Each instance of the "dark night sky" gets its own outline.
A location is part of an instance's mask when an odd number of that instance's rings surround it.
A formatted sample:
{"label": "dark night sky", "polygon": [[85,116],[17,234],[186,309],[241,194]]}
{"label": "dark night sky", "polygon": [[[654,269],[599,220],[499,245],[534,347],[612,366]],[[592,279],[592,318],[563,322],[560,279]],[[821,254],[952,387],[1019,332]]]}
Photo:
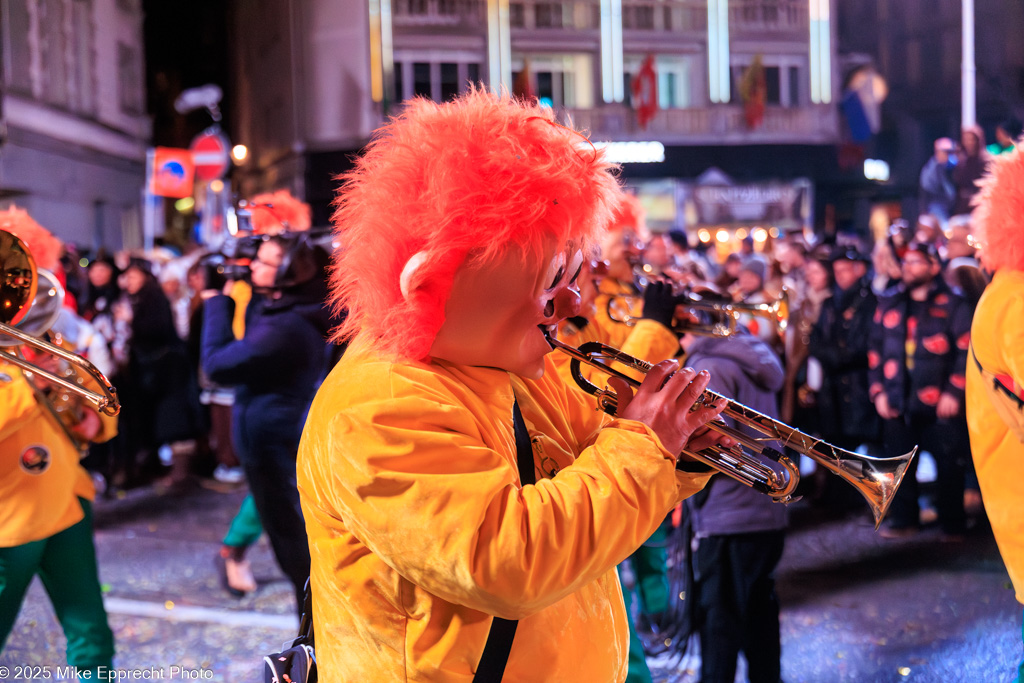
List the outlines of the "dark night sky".
{"label": "dark night sky", "polygon": [[229,0],[143,0],[148,106],[154,124],[153,141],[155,145],[187,147],[192,138],[213,122],[204,110],[181,116],[174,111],[173,102],[182,90],[210,83],[218,84],[226,93],[221,105],[225,126],[229,120],[227,94],[229,86],[228,13]]}

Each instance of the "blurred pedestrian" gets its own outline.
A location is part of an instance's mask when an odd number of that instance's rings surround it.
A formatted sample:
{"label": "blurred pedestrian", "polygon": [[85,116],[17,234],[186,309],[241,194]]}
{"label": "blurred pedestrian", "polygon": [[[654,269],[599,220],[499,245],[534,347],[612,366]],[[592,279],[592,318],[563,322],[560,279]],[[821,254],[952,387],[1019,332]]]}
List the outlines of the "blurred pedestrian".
{"label": "blurred pedestrian", "polygon": [[[686,598],[693,612],[692,622],[700,640],[701,683],[734,683],[738,656],[742,651],[747,663],[747,675],[750,683],[778,683],[781,679],[781,642],[778,599],[775,589],[775,570],[782,556],[788,522],[786,507],[773,502],[771,498],[727,476],[714,476],[705,489],[688,499],[685,504],[693,534],[690,559],[693,575],[693,589]],[[776,353],[762,341],[742,330],[730,338],[683,335],[681,342],[686,352],[686,365],[711,374],[708,388],[773,418],[779,414],[775,396],[783,384],[784,372]],[[750,436],[763,437],[754,431]]]}
{"label": "blurred pedestrian", "polygon": [[[811,333],[808,353],[820,364],[821,385],[817,393],[818,434],[828,442],[854,452],[862,445],[875,446],[879,439],[880,422],[870,398],[868,375],[869,342],[877,301],[871,288],[870,257],[851,247],[838,249],[832,256],[832,269],[834,277],[832,296],[823,303],[820,315]],[[861,498],[843,482],[819,467],[814,478],[817,488],[818,501],[835,510],[845,510],[861,504]]]}
{"label": "blurred pedestrian", "polygon": [[995,142],[989,145],[987,149],[991,156],[995,156],[1006,153],[1014,149],[1017,141],[1024,132],[1024,126],[1018,118],[1011,116],[996,126],[995,133]]}
{"label": "blurred pedestrian", "polygon": [[[974,214],[981,244],[983,264],[995,274],[981,298],[972,325],[970,357],[967,363],[966,401],[972,453],[988,518],[1013,585],[1018,602],[1024,603],[1024,517],[1020,514],[1024,491],[1024,323],[1024,225],[1021,221],[1024,205],[1021,189],[1024,178],[1024,153],[1017,148],[995,159]],[[1020,661],[1016,682],[1024,681],[1024,661]]]}
{"label": "blurred pedestrian", "polygon": [[[942,277],[938,252],[932,244],[914,242],[909,246],[902,263],[902,284],[880,297],[873,321],[869,349],[870,396],[881,419],[885,456],[903,455],[916,445],[932,454],[936,465],[936,512],[946,538],[959,539],[966,529],[963,500],[968,452],[967,433],[963,407],[967,353],[970,336],[971,312],[968,302],[948,288]],[[881,534],[891,538],[915,534],[919,527],[918,483],[915,475],[919,458],[914,458],[894,499]]]}
{"label": "blurred pedestrian", "polygon": [[952,172],[957,162],[955,143],[949,138],[944,137],[935,140],[933,154],[922,168],[919,178],[919,201],[921,213],[932,214],[944,223],[951,214],[957,193],[952,178]]}
{"label": "blurred pedestrian", "polygon": [[956,189],[957,194],[951,210],[951,215],[970,213],[972,205],[971,201],[978,191],[977,181],[984,175],[989,159],[989,155],[985,147],[985,140],[984,133],[980,126],[974,125],[964,128],[961,134],[960,148],[957,155],[957,162],[952,171],[951,178]]}

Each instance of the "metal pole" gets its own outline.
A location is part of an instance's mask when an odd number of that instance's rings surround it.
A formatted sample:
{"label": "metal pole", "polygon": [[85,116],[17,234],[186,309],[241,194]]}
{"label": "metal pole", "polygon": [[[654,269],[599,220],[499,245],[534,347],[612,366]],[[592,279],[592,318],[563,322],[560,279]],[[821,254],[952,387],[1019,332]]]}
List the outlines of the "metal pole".
{"label": "metal pole", "polygon": [[974,13],[974,0],[962,0],[962,72],[961,125],[963,129],[976,124],[976,75],[975,58]]}

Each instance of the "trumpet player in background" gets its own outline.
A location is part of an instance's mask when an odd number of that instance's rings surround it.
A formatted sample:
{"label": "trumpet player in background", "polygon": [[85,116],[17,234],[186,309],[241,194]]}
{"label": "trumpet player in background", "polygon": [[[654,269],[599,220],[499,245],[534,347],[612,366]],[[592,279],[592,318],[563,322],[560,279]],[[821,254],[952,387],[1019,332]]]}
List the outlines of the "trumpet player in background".
{"label": "trumpet player in background", "polygon": [[[613,227],[604,241],[606,251],[602,254],[607,260],[589,260],[584,263],[579,279],[581,305],[579,314],[562,321],[558,328],[558,340],[577,347],[587,342],[598,342],[618,347],[624,352],[653,364],[674,358],[679,352],[678,337],[671,329],[675,308],[675,298],[671,284],[660,281],[650,282],[641,294],[625,300],[643,302],[637,318],[630,326],[608,316],[608,301],[611,296],[634,291],[632,287],[623,287],[621,281],[614,281],[607,287],[604,282],[610,272],[632,273],[623,249],[617,247],[625,242],[617,233],[643,232],[643,214],[636,197],[623,193],[615,210]],[[651,536],[629,557],[635,588],[630,590],[623,584],[630,635],[630,644],[627,683],[648,683],[653,679],[646,661],[644,646],[638,635],[630,607],[635,593],[639,601],[639,617],[645,621],[662,626],[662,616],[669,607],[670,586],[667,574],[665,542],[671,524],[668,515]],[[553,351],[549,358],[568,385],[573,386],[569,356]],[[599,372],[587,365],[579,369],[591,381],[598,381]],[[621,582],[623,564],[619,568]],[[636,309],[635,303],[626,306]]]}
{"label": "trumpet player in background", "polygon": [[401,680],[444,681],[499,680],[532,681],[623,680],[627,672],[628,627],[615,567],[649,537],[676,503],[705,485],[710,474],[681,451],[725,442],[705,427],[726,405],[723,400],[690,412],[708,379],[669,361],[656,366],[634,395],[623,380],[618,419],[596,411],[593,400],[565,384],[548,360],[555,324],[579,312],[578,274],[587,248],[601,234],[620,189],[602,156],[583,136],[557,123],[550,109],[475,89],[443,105],[417,98],[380,131],[343,181],[334,218],[341,249],[333,270],[335,303],[349,311],[339,335],[352,343],[317,392],[302,434],[297,481],[311,549],[313,609],[319,676],[330,681]]}
{"label": "trumpet player in background", "polygon": [[[694,584],[687,598],[691,625],[700,638],[701,683],[732,683],[735,679],[738,654],[743,651],[748,664],[749,683],[776,683],[780,682],[781,652],[778,599],[775,590],[774,572],[782,555],[787,524],[787,508],[730,477],[714,477],[703,490],[685,502],[693,535],[689,552]],[[777,354],[764,342],[741,325],[729,337],[699,336],[685,331],[679,342],[686,353],[686,365],[710,373],[709,388],[771,417],[778,417],[777,393],[784,383],[784,371]],[[708,313],[689,314],[690,327],[708,325]]]}
{"label": "trumpet player in background", "polygon": [[[98,681],[102,667],[111,668],[115,644],[103,604],[93,538],[92,506],[95,490],[89,473],[81,466],[79,444],[105,441],[116,434],[116,418],[97,413],[90,404],[82,400],[75,411],[62,411],[62,423],[47,404],[48,387],[38,375],[31,376],[11,363],[0,360],[0,487],[0,651],[12,628],[31,579],[39,574],[67,638],[67,661],[84,676]],[[0,228],[24,240],[42,268],[58,268],[59,241],[18,208],[0,214]],[[40,369],[59,374],[58,360],[52,355],[25,353]]]}

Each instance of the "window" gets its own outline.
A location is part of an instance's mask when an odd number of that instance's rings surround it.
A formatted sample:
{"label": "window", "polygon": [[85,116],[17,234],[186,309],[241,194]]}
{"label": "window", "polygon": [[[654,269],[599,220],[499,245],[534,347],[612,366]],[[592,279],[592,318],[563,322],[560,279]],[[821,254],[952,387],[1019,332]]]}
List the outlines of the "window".
{"label": "window", "polygon": [[562,8],[561,4],[551,3],[539,3],[535,6],[536,20],[536,26],[539,28],[561,28],[563,25],[562,12]]}
{"label": "window", "polygon": [[517,28],[525,28],[525,6],[521,3],[510,3],[509,8],[509,21],[510,27]]}
{"label": "window", "polygon": [[654,10],[653,6],[637,5],[639,6],[626,6],[622,8],[622,24],[624,29],[653,30],[654,26]]}
{"label": "window", "polygon": [[796,66],[788,66],[789,83],[788,106],[793,107],[800,107],[800,69]]}
{"label": "window", "polygon": [[43,0],[38,4],[39,18],[39,46],[41,58],[43,85],[42,98],[49,103],[61,106],[68,106],[68,80],[65,56],[66,46],[64,32],[64,7],[61,0]]}
{"label": "window", "polygon": [[10,0],[7,4],[7,15],[3,18],[8,25],[2,38],[7,41],[7,50],[1,55],[7,63],[11,90],[18,90],[28,93],[32,90],[31,67],[32,58],[29,39],[30,31],[30,16],[27,0]]}
{"label": "window", "polygon": [[452,63],[441,63],[440,68],[441,101],[446,101],[454,99],[459,91],[458,64]]}
{"label": "window", "polygon": [[430,72],[430,63],[413,63],[413,89],[412,96],[421,96],[432,100],[432,92]]}
{"label": "window", "polygon": [[777,105],[781,105],[781,95],[780,68],[777,66],[766,66],[764,69],[765,75],[766,95],[765,100],[766,104]]}
{"label": "window", "polygon": [[144,114],[143,91],[143,79],[141,69],[139,49],[120,42],[117,44],[118,64],[119,101],[121,110],[126,113],[133,114]]}
{"label": "window", "polygon": [[94,60],[93,45],[94,36],[91,16],[92,4],[91,0],[73,0],[71,7],[73,29],[70,36],[73,50],[71,65],[70,102],[71,108],[82,113],[91,114],[95,112],[95,91],[93,79]]}
{"label": "window", "polygon": [[907,82],[912,85],[916,85],[920,83],[921,75],[921,45],[920,40],[915,39],[906,41],[906,68]]}
{"label": "window", "polygon": [[467,64],[467,80],[470,82],[475,84],[480,82],[480,64],[476,63]]}
{"label": "window", "polygon": [[400,62],[395,62],[393,67],[394,79],[394,85],[395,99],[400,102],[405,99],[404,90],[404,75],[403,73],[404,63]]}

